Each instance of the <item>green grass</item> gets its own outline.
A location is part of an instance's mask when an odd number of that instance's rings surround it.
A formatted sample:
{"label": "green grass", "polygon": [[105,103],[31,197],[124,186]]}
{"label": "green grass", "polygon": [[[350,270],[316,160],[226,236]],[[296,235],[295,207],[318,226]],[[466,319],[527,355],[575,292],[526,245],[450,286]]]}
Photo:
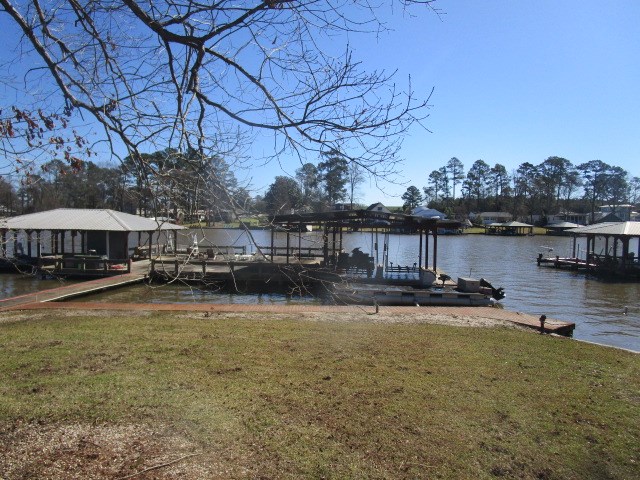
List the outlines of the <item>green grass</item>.
{"label": "green grass", "polygon": [[637,478],[639,469],[640,363],[638,355],[567,340],[506,329],[459,328],[422,324],[374,324],[367,321],[346,323],[305,321],[258,314],[246,319],[225,316],[189,317],[161,313],[136,316],[67,316],[62,312],[51,312],[41,319],[0,325],[0,345],[3,357],[0,366],[0,434],[25,421],[36,425],[163,423],[185,435],[205,453],[224,444],[226,455],[216,460],[244,464],[251,476],[269,478]]}

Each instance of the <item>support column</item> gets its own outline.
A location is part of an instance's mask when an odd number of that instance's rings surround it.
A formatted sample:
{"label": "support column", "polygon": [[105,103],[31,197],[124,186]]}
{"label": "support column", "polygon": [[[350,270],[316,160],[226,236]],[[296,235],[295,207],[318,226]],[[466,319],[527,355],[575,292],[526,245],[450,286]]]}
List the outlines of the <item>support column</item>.
{"label": "support column", "polygon": [[429,269],[429,229],[428,227],[425,231],[425,244],[424,257],[425,269]]}
{"label": "support column", "polygon": [[[148,234],[149,239],[148,237],[149,242],[148,247],[148,258],[151,259],[152,257],[152,239],[153,231],[149,231]],[[177,252],[177,247],[176,250]]]}
{"label": "support column", "polygon": [[418,262],[419,272],[422,267],[422,257],[423,237],[423,231],[419,229],[419,243],[418,256],[419,254]]}
{"label": "support column", "polygon": [[331,259],[333,264],[335,264],[336,250],[336,228],[335,224],[332,228],[332,246]]}
{"label": "support column", "polygon": [[437,231],[437,227],[435,227],[432,233],[433,233],[433,243],[434,241],[433,248],[433,269],[435,273],[437,269],[437,237],[438,239]]}
{"label": "support column", "polygon": [[622,256],[620,268],[622,275],[626,274],[628,257],[629,253],[629,239],[627,238],[623,238],[621,239],[622,245]]}
{"label": "support column", "polygon": [[286,237],[286,262],[287,266],[289,264],[290,250],[290,232],[289,228],[287,228]]}
{"label": "support column", "polygon": [[32,244],[32,240],[31,236],[32,232],[33,231],[30,230],[26,231],[27,237],[27,254],[30,259],[32,256],[32,247],[31,242]]}
{"label": "support column", "polygon": [[328,228],[327,224],[324,225],[323,238],[323,254],[325,266],[329,265],[328,264],[328,248],[329,250],[328,243]]}
{"label": "support column", "polygon": [[271,263],[275,262],[274,261],[274,242],[275,232],[275,228],[272,224],[271,231],[271,237],[270,239],[271,243],[270,247],[271,255]]}
{"label": "support column", "polygon": [[40,259],[42,255],[41,237],[41,233],[39,229],[37,232],[36,230],[36,254],[38,259]]}

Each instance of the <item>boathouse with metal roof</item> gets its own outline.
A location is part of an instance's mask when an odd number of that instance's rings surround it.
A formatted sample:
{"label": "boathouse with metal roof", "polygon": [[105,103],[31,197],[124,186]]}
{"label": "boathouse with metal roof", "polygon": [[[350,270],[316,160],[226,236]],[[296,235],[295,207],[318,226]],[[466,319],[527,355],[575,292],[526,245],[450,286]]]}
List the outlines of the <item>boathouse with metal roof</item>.
{"label": "boathouse with metal roof", "polygon": [[[151,256],[153,246],[172,238],[172,246],[177,244],[177,232],[185,227],[108,209],[77,209],[62,208],[0,219],[1,249],[2,257],[6,260],[42,265],[44,259],[54,263],[58,269],[71,268],[80,264],[85,268],[88,262],[96,264],[96,258],[101,261],[99,270],[109,270],[109,265],[126,264],[134,250],[144,244],[144,252]],[[136,245],[131,245],[130,234],[138,232],[138,241]]]}
{"label": "boathouse with metal roof", "polygon": [[[586,264],[594,266],[593,270],[597,273],[618,275],[626,277],[633,276],[640,277],[640,265],[639,261],[640,245],[640,222],[632,221],[618,222],[600,223],[568,230],[574,237],[573,242],[573,254],[575,258],[576,242],[576,237],[581,236],[587,238],[586,256]],[[604,245],[600,245],[601,253],[596,252],[596,239],[604,239]],[[635,252],[631,251],[633,240],[637,241]]]}

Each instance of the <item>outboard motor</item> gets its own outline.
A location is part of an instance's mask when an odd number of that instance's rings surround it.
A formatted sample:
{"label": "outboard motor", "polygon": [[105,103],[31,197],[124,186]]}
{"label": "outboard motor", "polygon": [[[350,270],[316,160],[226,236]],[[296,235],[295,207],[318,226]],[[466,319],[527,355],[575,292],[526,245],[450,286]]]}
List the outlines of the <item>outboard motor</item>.
{"label": "outboard motor", "polygon": [[483,278],[481,278],[480,281],[480,286],[490,288],[492,292],[492,298],[493,298],[498,301],[504,299],[506,295],[504,292],[504,288],[495,288],[487,281]]}

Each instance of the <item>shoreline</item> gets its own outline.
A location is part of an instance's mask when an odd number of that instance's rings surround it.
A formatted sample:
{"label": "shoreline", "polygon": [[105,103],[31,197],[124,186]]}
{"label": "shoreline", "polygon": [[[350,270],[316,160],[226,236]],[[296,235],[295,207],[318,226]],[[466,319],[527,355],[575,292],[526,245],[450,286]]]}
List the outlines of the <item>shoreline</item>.
{"label": "shoreline", "polygon": [[[219,304],[117,303],[95,302],[43,302],[17,306],[3,311],[10,316],[0,316],[0,324],[29,320],[34,316],[18,312],[36,311],[67,310],[67,314],[78,314],[92,312],[107,314],[166,312],[176,312],[191,319],[196,314],[202,313],[206,317],[223,315],[232,318],[249,318],[260,315],[281,316],[294,314],[298,320],[329,322],[368,322],[378,324],[433,324],[458,327],[483,328],[503,327],[539,333],[539,329],[535,325],[539,321],[533,315],[492,307],[400,307],[380,306],[377,313],[374,307],[357,305],[341,306],[311,305],[291,305]],[[636,354],[640,352],[633,349],[561,335],[548,331],[547,334],[568,338],[579,342]],[[554,319],[547,319],[545,326],[553,325]]]}

